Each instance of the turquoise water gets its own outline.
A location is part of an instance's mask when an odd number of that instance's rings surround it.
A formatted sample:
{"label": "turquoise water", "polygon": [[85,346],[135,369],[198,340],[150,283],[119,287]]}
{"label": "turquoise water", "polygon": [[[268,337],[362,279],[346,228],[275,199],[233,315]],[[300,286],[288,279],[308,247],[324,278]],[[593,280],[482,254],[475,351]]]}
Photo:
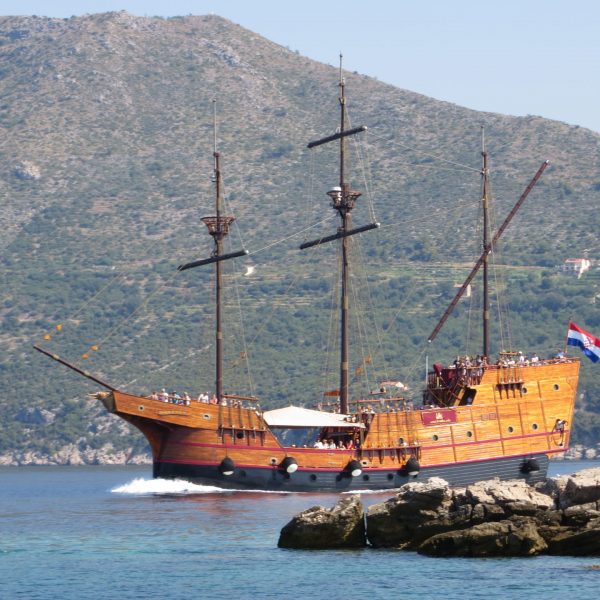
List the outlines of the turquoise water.
{"label": "turquoise water", "polygon": [[[600,558],[538,557],[527,559],[437,559],[389,550],[323,551],[297,551],[277,549],[279,530],[293,515],[315,504],[332,506],[338,498],[333,494],[292,494],[222,491],[205,486],[151,479],[150,467],[35,467],[26,468],[0,468],[0,598],[47,599],[120,598],[236,598],[318,599],[395,598],[428,600],[524,598],[531,600],[598,598],[600,571],[590,568],[600,564]],[[551,475],[600,465],[588,462],[551,463]],[[388,492],[362,495],[365,504],[383,501],[392,495]]]}

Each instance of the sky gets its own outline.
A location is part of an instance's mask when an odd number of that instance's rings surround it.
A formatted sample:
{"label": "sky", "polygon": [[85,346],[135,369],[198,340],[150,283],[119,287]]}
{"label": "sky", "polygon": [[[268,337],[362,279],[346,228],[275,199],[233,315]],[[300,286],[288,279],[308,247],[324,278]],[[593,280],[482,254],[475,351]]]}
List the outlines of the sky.
{"label": "sky", "polygon": [[345,0],[83,0],[0,0],[0,15],[34,15],[67,18],[73,15],[122,10],[141,16],[219,15],[303,55],[327,64],[338,65],[340,51],[344,56],[344,67],[395,86],[477,110],[520,116],[537,115],[600,131],[600,0]]}

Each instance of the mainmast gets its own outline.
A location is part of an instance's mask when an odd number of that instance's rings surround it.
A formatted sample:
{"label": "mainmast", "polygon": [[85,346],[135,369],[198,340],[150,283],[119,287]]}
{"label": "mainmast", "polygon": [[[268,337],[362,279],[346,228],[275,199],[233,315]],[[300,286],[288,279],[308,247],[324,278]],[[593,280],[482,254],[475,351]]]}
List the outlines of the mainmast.
{"label": "mainmast", "polygon": [[484,130],[482,127],[482,157],[483,161],[482,172],[482,200],[483,222],[483,236],[482,249],[484,253],[483,258],[483,297],[482,306],[483,357],[489,358],[489,325],[490,319],[489,300],[488,267],[489,255],[486,251],[489,243],[488,239],[489,227],[489,170],[487,161],[488,157],[485,148],[485,143]]}
{"label": "mainmast", "polygon": [[[362,193],[350,190],[349,186],[345,179],[345,154],[346,138],[344,137],[346,117],[345,82],[342,72],[342,58],[340,54],[340,94],[339,98],[340,112],[339,176],[339,189],[332,190],[328,194],[332,200],[333,208],[338,211],[341,221],[340,233],[344,234],[351,230],[351,211],[354,207],[357,199]],[[340,412],[345,415],[348,411],[349,385],[349,342],[348,338],[349,322],[349,276],[350,272],[349,257],[349,241],[346,236],[341,238],[342,253],[341,298],[341,345],[340,368]]]}
{"label": "mainmast", "polygon": [[340,381],[339,393],[340,403],[340,411],[343,415],[349,412],[349,338],[348,334],[349,322],[349,277],[350,273],[349,250],[347,237],[365,231],[379,227],[378,222],[352,229],[351,213],[357,199],[362,193],[350,189],[349,185],[346,181],[346,167],[345,163],[346,137],[367,130],[364,126],[346,130],[346,109],[345,82],[342,72],[342,55],[340,55],[339,103],[340,107],[340,123],[339,132],[335,134],[307,144],[309,149],[325,143],[339,139],[339,184],[327,193],[332,202],[332,208],[337,211],[341,219],[341,223],[337,234],[302,244],[299,248],[303,249],[337,239],[341,239],[342,261],[341,286],[341,322]]}

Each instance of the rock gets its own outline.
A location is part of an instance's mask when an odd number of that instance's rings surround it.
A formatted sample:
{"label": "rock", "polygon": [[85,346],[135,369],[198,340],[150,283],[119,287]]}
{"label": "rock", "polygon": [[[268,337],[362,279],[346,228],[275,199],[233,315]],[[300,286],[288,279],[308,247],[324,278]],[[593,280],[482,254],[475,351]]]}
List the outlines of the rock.
{"label": "rock", "polygon": [[13,169],[13,172],[16,177],[23,180],[36,180],[40,179],[41,175],[40,167],[30,161],[24,160],[15,165]]}
{"label": "rock", "polygon": [[340,499],[335,506],[330,509],[319,506],[312,507],[295,516],[281,531],[278,546],[284,548],[310,548],[314,549],[353,548],[364,547],[366,544],[364,518],[364,509],[359,496],[351,496]]}
{"label": "rock", "polygon": [[504,506],[516,503],[529,504],[535,507],[539,510],[546,510],[554,507],[555,503],[553,498],[538,491],[531,486],[524,480],[512,480],[506,481],[494,480],[490,480],[476,483],[467,487],[465,492],[467,497],[474,504],[483,504]]}
{"label": "rock", "polygon": [[[495,480],[479,482],[470,486],[452,490],[444,480],[432,479],[426,483],[412,482],[401,487],[397,495],[383,503],[372,505],[368,510],[366,522],[367,540],[374,547],[393,547],[435,556],[531,556],[541,553],[584,555],[600,555],[600,469],[589,469],[570,476],[560,477],[530,486],[523,480],[503,481]],[[343,511],[337,505],[331,511],[317,506],[296,517],[299,521],[291,531],[300,537],[293,547],[347,547],[342,534],[335,533],[336,526],[342,530],[333,513]],[[285,529],[294,525],[294,520],[281,531],[280,546],[291,547],[282,541]],[[338,542],[330,536],[339,536]]]}
{"label": "rock", "polygon": [[555,535],[548,535],[549,531],[539,531],[545,534],[548,546],[548,553],[559,555],[582,556],[600,556],[600,522],[595,527],[579,530],[564,528],[551,532]]}
{"label": "rock", "polygon": [[433,556],[489,557],[494,556],[533,556],[547,549],[547,544],[537,530],[534,523],[526,519],[514,521],[508,520],[492,523],[483,523],[464,530],[447,532],[433,536],[420,545],[418,553]]}
{"label": "rock", "polygon": [[[404,548],[419,542],[428,535],[457,526],[461,523],[469,520],[470,512],[463,511],[451,517],[448,512],[453,503],[452,493],[446,481],[432,477],[427,483],[415,482],[407,483],[401,487],[396,497],[382,503],[370,506],[367,513],[367,521],[368,539],[371,545],[377,547],[393,547]],[[427,533],[419,531],[419,527],[428,527]]]}
{"label": "rock", "polygon": [[560,508],[566,508],[573,505],[590,503],[600,500],[600,468],[592,468],[583,470],[567,477],[566,485],[559,495],[558,502]]}
{"label": "rock", "polygon": [[600,518],[600,512],[597,510],[596,503],[591,503],[584,505],[576,505],[566,508],[563,512],[563,518],[562,523],[567,526],[584,527],[592,520]]}

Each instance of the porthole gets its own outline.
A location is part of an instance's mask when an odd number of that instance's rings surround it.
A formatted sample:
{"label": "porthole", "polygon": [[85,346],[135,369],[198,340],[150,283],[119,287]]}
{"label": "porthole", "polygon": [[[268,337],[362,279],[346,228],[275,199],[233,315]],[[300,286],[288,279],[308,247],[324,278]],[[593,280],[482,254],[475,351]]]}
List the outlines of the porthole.
{"label": "porthole", "polygon": [[141,412],[143,412],[145,408],[144,405],[139,405],[138,410]]}
{"label": "porthole", "polygon": [[527,394],[528,391],[526,387],[522,387],[521,390],[523,394]]}
{"label": "porthole", "polygon": [[363,474],[363,480],[365,481],[369,481],[370,478],[369,475],[365,474],[364,476]]}
{"label": "porthole", "polygon": [[434,441],[438,441],[439,438],[438,435],[434,434],[432,437],[433,442]]}
{"label": "porthole", "polygon": [[553,387],[553,388],[555,391],[559,390],[559,386],[558,384],[554,384]]}
{"label": "porthole", "polygon": [[514,428],[511,426],[509,426],[507,430],[508,430],[509,433],[513,433],[514,432]]}
{"label": "porthole", "polygon": [[389,473],[387,476],[387,478],[389,481],[393,480],[394,476],[393,474]]}
{"label": "porthole", "polygon": [[399,446],[400,445],[404,445],[405,442],[403,437],[400,437],[398,441]]}
{"label": "porthole", "polygon": [[537,423],[533,423],[532,425],[532,429],[535,430],[539,429],[538,428],[538,424]]}
{"label": "porthole", "polygon": [[368,466],[369,462],[368,460],[361,460],[361,465],[364,467]]}
{"label": "porthole", "polygon": [[467,437],[469,438],[473,436],[473,432],[469,431],[467,431],[466,434]]}
{"label": "porthole", "polygon": [[244,437],[244,432],[240,431],[236,433],[236,437],[239,439],[243,439]]}
{"label": "porthole", "polygon": [[317,479],[317,475],[313,474],[311,474],[309,478],[312,481],[316,481]]}
{"label": "porthole", "polygon": [[211,418],[210,414],[206,413],[205,412],[202,416],[202,418],[206,420],[210,420]]}
{"label": "porthole", "polygon": [[277,458],[273,457],[271,457],[270,460],[270,464],[272,465],[276,465],[278,463]]}
{"label": "porthole", "polygon": [[245,470],[241,470],[240,472],[240,476],[242,477],[246,477],[247,475],[246,471]]}

